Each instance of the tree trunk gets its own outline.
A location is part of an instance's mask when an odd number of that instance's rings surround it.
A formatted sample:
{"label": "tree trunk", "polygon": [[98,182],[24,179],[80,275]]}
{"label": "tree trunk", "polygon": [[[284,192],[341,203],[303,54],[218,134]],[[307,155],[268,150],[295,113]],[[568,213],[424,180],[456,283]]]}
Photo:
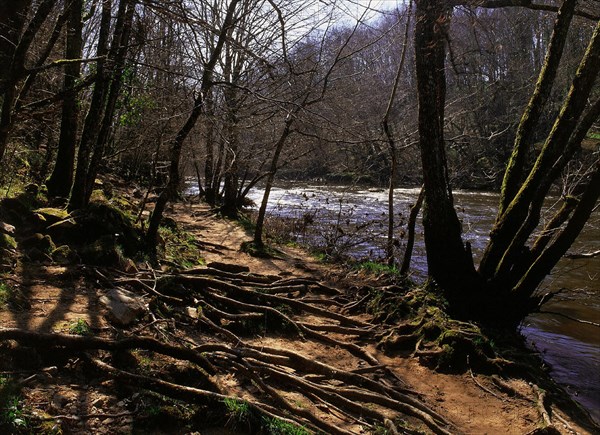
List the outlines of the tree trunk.
{"label": "tree trunk", "polygon": [[234,15],[237,5],[240,0],[231,0],[221,29],[220,30],[217,42],[208,62],[205,66],[201,81],[201,89],[194,103],[194,107],[183,127],[178,132],[173,142],[171,149],[171,162],[169,170],[169,179],[165,188],[161,193],[158,198],[154,209],[150,217],[148,229],[146,235],[146,242],[149,249],[155,254],[158,231],[166,205],[176,195],[180,180],[179,168],[182,148],[185,140],[195,125],[203,111],[204,105],[204,99],[207,93],[213,85],[212,81],[213,71],[222,51],[225,41],[227,33],[234,24]]}
{"label": "tree trunk", "polygon": [[73,188],[69,202],[69,209],[74,210],[84,206],[85,190],[85,185],[87,177],[87,170],[92,149],[97,137],[104,106],[109,80],[105,65],[108,52],[108,43],[110,31],[111,21],[112,0],[103,0],[100,26],[97,49],[97,56],[99,59],[96,64],[97,68],[96,79],[89,108],[85,120],[80,142],[77,159],[77,166]]}
{"label": "tree trunk", "polygon": [[388,142],[391,160],[390,167],[390,174],[388,192],[388,228],[386,253],[388,265],[393,266],[395,261],[394,248],[394,194],[397,166],[397,149],[389,121],[392,109],[398,89],[401,75],[404,66],[408,44],[408,38],[410,26],[412,9],[412,0],[407,10],[407,15],[402,52],[400,61],[397,70],[385,113],[382,122],[382,127]]}
{"label": "tree trunk", "polygon": [[424,189],[422,186],[417,199],[414,205],[411,207],[407,224],[407,242],[401,267],[400,272],[401,275],[407,275],[409,271],[414,246],[416,221],[424,199]]}
{"label": "tree trunk", "polygon": [[136,0],[122,0],[126,6],[126,10],[121,17],[120,13],[115,28],[115,33],[111,50],[114,54],[113,66],[111,82],[103,117],[96,143],[86,176],[85,188],[83,200],[83,207],[88,205],[93,189],[94,183],[97,176],[107,143],[109,141],[117,102],[122,86],[122,79],[132,26]]}
{"label": "tree trunk", "polygon": [[276,144],[274,154],[271,161],[271,165],[268,174],[265,186],[265,189],[259,210],[255,227],[254,238],[253,242],[258,247],[262,247],[264,244],[263,240],[264,222],[266,215],[266,211],[268,204],[269,197],[277,170],[279,158],[284,145],[291,132],[291,127],[294,121],[294,116],[289,113],[285,121],[284,128],[277,143]]}
{"label": "tree trunk", "polygon": [[448,297],[459,304],[469,299],[468,293],[476,287],[477,278],[470,253],[463,244],[461,237],[462,228],[453,206],[453,198],[449,184],[444,139],[445,73],[445,37],[450,18],[450,13],[443,0],[418,0],[416,11],[415,46],[417,83],[419,104],[418,123],[425,194],[423,218],[429,275],[445,290]]}
{"label": "tree trunk", "polygon": [[[79,121],[79,110],[78,93],[74,88],[80,77],[80,63],[70,63],[65,66],[64,86],[65,94],[63,101],[61,125],[56,162],[52,174],[46,183],[49,195],[53,197],[68,198],[73,181],[73,176]],[[68,16],[65,59],[81,59],[83,41],[82,36],[83,25],[82,21],[83,11],[83,0],[75,0],[65,3],[65,12]]]}
{"label": "tree trunk", "polygon": [[[2,107],[0,117],[0,162],[3,159],[12,123],[13,111],[15,102],[17,95],[16,86],[25,73],[25,61],[26,55],[33,40],[48,16],[55,4],[57,0],[42,0],[37,9],[33,17],[18,40],[18,42],[15,47],[11,42],[12,58],[8,65],[2,68],[7,72],[3,75],[4,80],[0,82],[0,93],[3,97]],[[31,2],[20,3],[19,1],[15,12],[17,15],[13,17],[12,12],[8,14],[13,24],[12,30],[8,27],[7,31],[10,37],[19,36],[15,33],[18,27],[23,25],[19,14],[23,7]],[[9,9],[15,6],[11,0],[9,6],[5,6]],[[2,7],[4,8],[7,1],[3,0]],[[0,23],[4,21],[4,16],[1,17]]]}

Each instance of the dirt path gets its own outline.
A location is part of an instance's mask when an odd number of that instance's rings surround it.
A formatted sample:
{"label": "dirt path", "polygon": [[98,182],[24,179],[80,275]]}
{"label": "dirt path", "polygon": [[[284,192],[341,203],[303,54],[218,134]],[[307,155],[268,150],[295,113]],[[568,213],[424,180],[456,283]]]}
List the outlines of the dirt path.
{"label": "dirt path", "polygon": [[[348,297],[342,292],[331,292],[334,274],[331,266],[319,263],[300,249],[283,247],[281,259],[257,259],[239,251],[240,245],[251,238],[236,223],[214,217],[206,206],[176,204],[172,217],[200,240],[206,261],[250,267],[250,274],[231,276],[222,273],[214,283],[202,270],[196,275],[179,278],[181,283],[196,292],[196,304],[205,308],[185,317],[194,307],[184,307],[173,314],[178,321],[161,321],[155,317],[122,329],[112,325],[99,298],[110,290],[111,277],[86,266],[61,266],[39,263],[23,262],[11,278],[21,297],[0,309],[0,326],[38,332],[73,332],[73,327],[80,318],[86,321],[95,337],[110,339],[129,336],[147,336],[178,345],[194,343],[216,368],[216,374],[207,379],[220,393],[264,405],[266,410],[286,407],[306,417],[302,420],[316,428],[334,427],[345,433],[373,433],[377,428],[367,422],[378,416],[393,419],[399,416],[405,424],[405,431],[416,430],[471,434],[532,434],[543,419],[536,404],[538,397],[530,385],[521,380],[504,380],[514,394],[500,389],[487,378],[470,374],[454,375],[436,373],[420,365],[416,359],[405,356],[388,357],[375,347],[368,315],[350,316],[344,313],[343,306]],[[130,433],[139,431],[138,416],[151,414],[147,397],[139,391],[121,388],[120,382],[99,375],[89,376],[88,368],[75,353],[48,354],[5,341],[0,345],[4,374],[19,383],[22,409],[31,414],[47,418],[48,422],[66,433]],[[202,313],[218,300],[226,304],[271,297],[266,293],[283,284],[290,285],[289,291],[271,296],[303,303],[312,311],[280,308],[276,301],[270,304],[303,329],[304,334],[290,333],[287,323],[267,322],[268,315],[241,309],[230,319],[214,323]],[[181,361],[144,351],[125,356],[125,367],[134,364],[142,374],[172,380],[188,369]],[[553,422],[561,433],[587,433],[559,410],[553,409]],[[156,313],[170,304],[157,305],[148,288],[130,281],[128,289],[146,293],[145,299]],[[408,402],[431,413],[431,423],[416,412],[403,410]],[[175,424],[157,429],[157,433],[187,433],[188,429]],[[241,322],[234,316],[240,313],[262,320],[258,323]],[[264,281],[255,287],[238,283],[250,276]],[[118,356],[100,352],[99,356],[117,365]],[[310,284],[295,285],[299,278],[311,279]],[[132,276],[120,274],[121,284]],[[233,433],[246,432],[242,424]]]}

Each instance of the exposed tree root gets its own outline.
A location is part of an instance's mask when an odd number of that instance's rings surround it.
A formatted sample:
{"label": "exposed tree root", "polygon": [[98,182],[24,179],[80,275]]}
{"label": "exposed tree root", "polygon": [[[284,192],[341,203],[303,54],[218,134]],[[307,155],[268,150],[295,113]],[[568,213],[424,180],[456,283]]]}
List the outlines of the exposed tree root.
{"label": "exposed tree root", "polygon": [[106,350],[112,350],[141,349],[148,350],[172,357],[177,359],[189,361],[197,364],[210,374],[216,373],[214,366],[200,353],[192,349],[170,345],[149,337],[129,337],[118,340],[113,340],[96,337],[91,337],[53,333],[42,333],[10,328],[0,328],[0,340],[14,340],[26,346],[33,346],[45,348],[54,347],[61,347],[72,351],[93,350],[97,349]]}
{"label": "exposed tree root", "polygon": [[[151,322],[135,332],[153,332],[162,338],[132,337],[115,340],[59,334],[41,334],[9,329],[0,330],[0,340],[16,340],[25,345],[62,348],[65,352],[76,351],[143,349],[183,361],[195,363],[211,376],[206,376],[206,382],[214,387],[207,390],[121,370],[94,356],[88,360],[102,372],[132,386],[145,388],[181,400],[188,400],[222,409],[224,400],[244,392],[245,402],[258,414],[303,425],[309,430],[344,435],[356,432],[348,428],[360,425],[368,428],[383,425],[389,433],[410,433],[410,429],[398,428],[394,422],[407,419],[417,427],[440,434],[452,433],[452,425],[428,405],[387,367],[355,341],[375,341],[378,336],[387,347],[414,346],[425,337],[427,345],[416,353],[421,357],[435,356],[442,359],[446,346],[463,340],[468,344],[480,337],[468,324],[450,323],[435,309],[424,310],[415,321],[400,323],[384,331],[370,323],[350,317],[347,312],[362,309],[373,302],[373,294],[358,297],[358,303],[346,302],[341,292],[315,280],[307,278],[282,279],[278,277],[223,270],[209,267],[168,274],[148,270],[115,279],[118,285],[150,296]],[[354,367],[342,369],[308,357],[299,352],[263,345],[256,337],[257,332],[262,336],[271,335],[280,340],[292,339],[324,343],[353,355]],[[385,295],[400,295],[400,289],[387,286],[375,291]],[[235,388],[229,383],[226,388],[218,379],[235,377]],[[418,306],[420,293],[403,295]],[[298,407],[298,397],[308,405]],[[391,322],[394,316],[385,316]]]}

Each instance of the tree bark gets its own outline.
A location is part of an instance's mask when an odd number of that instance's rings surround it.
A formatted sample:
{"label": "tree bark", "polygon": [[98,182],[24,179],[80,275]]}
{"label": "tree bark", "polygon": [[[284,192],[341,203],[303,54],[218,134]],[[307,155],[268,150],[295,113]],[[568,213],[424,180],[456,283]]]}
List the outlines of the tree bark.
{"label": "tree bark", "polygon": [[570,25],[574,12],[578,0],[565,0],[557,16],[548,51],[533,94],[522,116],[517,131],[513,151],[505,172],[501,192],[501,197],[498,216],[501,216],[516,194],[523,179],[523,173],[525,166],[527,154],[532,144],[537,125],[551,91],[558,69],[567,38]]}
{"label": "tree bark", "polygon": [[[61,125],[56,162],[52,174],[46,183],[49,196],[67,198],[70,192],[73,180],[73,174],[77,141],[79,121],[78,93],[74,88],[80,77],[80,63],[68,63],[65,67],[64,85],[65,95],[63,100]],[[83,25],[82,21],[83,11],[83,0],[75,0],[65,3],[65,12],[68,16],[65,59],[81,59],[83,41],[82,36]]]}
{"label": "tree bark", "polygon": [[87,171],[87,167],[92,149],[92,145],[95,141],[97,137],[107,91],[109,79],[106,69],[106,57],[108,53],[108,42],[110,33],[112,5],[112,0],[103,0],[100,27],[98,38],[97,53],[98,61],[96,64],[97,68],[96,79],[89,108],[86,116],[80,141],[77,159],[77,166],[75,174],[75,179],[69,202],[69,209],[73,210],[82,207],[84,203],[84,193]]}
{"label": "tree bark", "polygon": [[446,33],[450,18],[450,11],[442,0],[417,0],[416,5],[415,49],[417,82],[419,106],[418,119],[419,140],[423,170],[425,196],[423,214],[423,219],[429,276],[433,278],[445,291],[449,298],[457,302],[468,298],[468,291],[476,286],[476,274],[470,254],[463,244],[461,237],[462,229],[454,208],[452,195],[448,177],[444,136],[444,114],[446,83],[445,78],[445,45]]}

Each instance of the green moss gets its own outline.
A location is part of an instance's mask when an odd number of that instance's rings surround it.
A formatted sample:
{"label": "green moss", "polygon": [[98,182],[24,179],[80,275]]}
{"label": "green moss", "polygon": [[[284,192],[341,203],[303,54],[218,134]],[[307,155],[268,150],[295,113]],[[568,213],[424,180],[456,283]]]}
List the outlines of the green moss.
{"label": "green moss", "polygon": [[97,203],[104,203],[108,201],[102,189],[96,189],[92,191],[90,198],[90,203],[94,202]]}
{"label": "green moss", "polygon": [[68,330],[69,334],[76,335],[84,336],[88,336],[92,335],[92,332],[90,326],[85,319],[78,319],[75,321],[70,322]]}
{"label": "green moss", "polygon": [[11,236],[3,233],[0,233],[0,248],[7,249],[15,249],[17,248],[17,244],[15,239]]}
{"label": "green moss", "polygon": [[159,236],[163,241],[162,249],[159,249],[159,255],[166,260],[182,268],[191,268],[205,265],[205,261],[202,256],[200,246],[197,240],[191,233],[181,230],[170,225],[169,227],[160,226],[159,231]]}
{"label": "green moss", "polygon": [[3,282],[0,282],[0,307],[4,306],[10,299],[12,294],[12,290],[10,286]]}
{"label": "green moss", "polygon": [[65,209],[59,208],[39,208],[32,211],[39,215],[50,225],[68,218],[70,216],[69,212]]}

